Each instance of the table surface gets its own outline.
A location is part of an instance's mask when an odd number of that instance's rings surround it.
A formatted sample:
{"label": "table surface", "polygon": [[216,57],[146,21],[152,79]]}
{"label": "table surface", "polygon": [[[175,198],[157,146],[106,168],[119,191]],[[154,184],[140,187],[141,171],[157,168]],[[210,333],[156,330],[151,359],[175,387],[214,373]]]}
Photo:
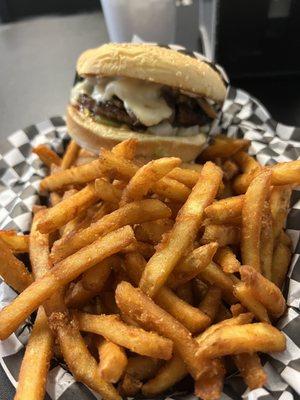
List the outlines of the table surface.
{"label": "table surface", "polygon": [[[0,125],[0,140],[16,130],[38,122],[55,115],[60,115],[64,113],[73,79],[76,60],[79,54],[87,48],[96,46],[109,40],[102,14],[98,13],[82,14],[70,16],[42,17],[12,24],[0,25],[0,74],[2,83],[0,93],[1,116]],[[234,81],[234,85],[244,88],[261,100],[276,120],[292,125],[300,125],[300,103],[299,98],[300,80],[293,77],[288,78],[276,78],[250,79]],[[0,399],[9,400],[13,398],[14,389],[0,366]]]}

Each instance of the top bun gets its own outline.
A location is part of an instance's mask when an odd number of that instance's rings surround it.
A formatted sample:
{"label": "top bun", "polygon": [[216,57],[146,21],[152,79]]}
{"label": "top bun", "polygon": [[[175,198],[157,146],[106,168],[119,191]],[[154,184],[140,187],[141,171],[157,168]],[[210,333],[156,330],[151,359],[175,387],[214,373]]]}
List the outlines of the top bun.
{"label": "top bun", "polygon": [[226,88],[219,73],[214,70],[207,62],[196,59],[177,51],[149,44],[106,44],[100,47],[88,50],[81,54],[77,63],[77,71],[80,76],[91,76],[96,75],[108,77],[117,76],[121,76],[145,80],[177,88],[202,96],[204,96],[218,102],[223,102],[226,95]]}

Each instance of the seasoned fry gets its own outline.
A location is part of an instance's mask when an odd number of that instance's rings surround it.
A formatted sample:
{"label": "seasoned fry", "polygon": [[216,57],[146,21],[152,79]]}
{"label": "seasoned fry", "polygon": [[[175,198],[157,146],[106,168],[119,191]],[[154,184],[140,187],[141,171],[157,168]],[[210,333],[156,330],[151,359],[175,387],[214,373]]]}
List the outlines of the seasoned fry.
{"label": "seasoned fry", "polygon": [[213,143],[204,150],[201,154],[201,158],[204,160],[212,160],[218,158],[227,158],[240,151],[248,148],[250,144],[250,141],[243,139],[236,139],[230,138],[224,135],[218,135],[213,139]]}
{"label": "seasoned fry", "polygon": [[110,274],[112,266],[114,266],[117,261],[114,257],[110,257],[106,259],[95,265],[82,274],[81,279],[77,282],[75,284],[66,296],[66,304],[70,307],[74,308],[79,307],[85,304],[90,300],[96,295],[100,293],[104,286]]}
{"label": "seasoned fry", "polygon": [[24,319],[57,290],[79,276],[79,275],[92,266],[115,253],[119,252],[124,247],[125,247],[135,240],[133,232],[129,225],[114,232],[109,233],[88,246],[79,251],[74,255],[69,257],[56,265],[41,279],[33,283],[26,289],[10,304],[0,311],[0,338],[3,339],[9,336],[19,325]]}
{"label": "seasoned fry", "polygon": [[273,231],[274,241],[276,242],[283,228],[284,228],[291,195],[292,191],[290,186],[273,186],[270,196],[270,204],[271,212],[273,219]]}
{"label": "seasoned fry", "polygon": [[255,353],[243,353],[239,354],[236,354],[233,358],[236,365],[240,372],[240,373],[249,389],[252,390],[257,388],[262,387],[266,384],[267,380],[267,376],[262,366],[259,356]]}
{"label": "seasoned fry", "polygon": [[299,185],[300,183],[300,160],[296,160],[296,161],[285,162],[276,164],[271,167],[272,173],[272,185]]}
{"label": "seasoned fry", "polygon": [[221,289],[216,286],[210,286],[205,296],[201,302],[199,306],[199,309],[210,317],[211,321],[214,321],[220,305],[221,303],[221,296],[222,294]]}
{"label": "seasoned fry", "polygon": [[173,169],[178,166],[181,162],[180,158],[170,157],[168,158],[162,158],[155,160],[149,162],[140,168],[132,178],[123,192],[120,205],[124,205],[129,202],[134,201],[141,200],[147,194],[154,184],[166,175]]}
{"label": "seasoned fry", "polygon": [[213,201],[219,187],[222,177],[220,169],[213,164],[208,162],[203,166],[198,183],[194,186],[193,190],[189,197],[177,216],[175,224],[169,235],[165,243],[163,243],[149,261],[144,271],[139,285],[142,290],[150,296],[154,296],[159,289],[165,283],[175,266],[189,246],[193,243],[202,221],[204,209]]}
{"label": "seasoned fry", "polygon": [[241,196],[236,196],[227,198],[217,201],[206,207],[205,212],[205,216],[210,219],[212,223],[217,224],[229,224],[238,217],[240,217],[242,213],[243,202],[244,200],[244,195],[239,195]]}
{"label": "seasoned fry", "polygon": [[264,205],[263,213],[262,218],[261,232],[260,245],[260,265],[262,274],[268,279],[271,280],[272,261],[274,244],[273,227],[273,221],[269,203],[267,200]]}
{"label": "seasoned fry", "polygon": [[270,324],[261,322],[259,323],[255,323],[242,325],[228,326],[222,326],[213,333],[206,337],[205,341],[201,341],[199,354],[204,358],[216,358],[231,354],[238,354],[246,352],[279,352],[285,350],[286,344],[286,340],[284,334]]}
{"label": "seasoned fry", "polygon": [[123,255],[124,254],[132,252],[139,252],[144,258],[149,259],[155,253],[155,249],[154,246],[148,243],[140,242],[141,241],[136,241],[122,250]]}
{"label": "seasoned fry", "polygon": [[158,200],[154,199],[147,199],[136,202],[133,202],[105,216],[88,227],[78,232],[73,235],[69,235],[59,240],[53,245],[51,257],[54,263],[59,261],[83,247],[88,245],[98,238],[99,236],[117,229],[125,225],[132,225],[162,218],[170,218],[170,210],[165,204]]}
{"label": "seasoned fry", "polygon": [[15,253],[28,253],[29,249],[29,236],[27,235],[17,235],[17,232],[12,230],[7,231],[3,230],[4,231],[0,231],[0,239],[7,244],[10,249]]}
{"label": "seasoned fry", "polygon": [[36,400],[43,400],[45,395],[47,375],[50,363],[52,357],[54,340],[53,335],[49,328],[47,318],[43,308],[40,307],[28,342],[22,362],[18,380],[18,384],[16,394],[14,398],[16,400],[30,400],[34,398]]}
{"label": "seasoned fry", "polygon": [[114,146],[112,150],[111,150],[113,154],[119,157],[129,160],[133,160],[134,157],[136,152],[136,149],[138,145],[138,140],[134,139],[128,139],[121,142]]}
{"label": "seasoned fry", "polygon": [[261,172],[251,183],[245,195],[242,213],[242,230],[241,251],[243,264],[251,265],[251,266],[259,271],[261,270],[260,263],[260,239],[262,219],[263,207],[270,190],[271,172],[266,170]]}
{"label": "seasoned fry", "polygon": [[181,285],[191,280],[198,275],[209,265],[218,247],[217,243],[211,241],[211,243],[201,246],[195,249],[191,254],[184,258],[177,264],[172,272],[169,276],[167,281],[167,285],[172,288],[176,288]]}
{"label": "seasoned fry", "polygon": [[191,192],[191,189],[182,183],[174,179],[168,177],[164,177],[157,182],[152,186],[152,191],[161,197],[169,199],[176,202],[185,202]]}
{"label": "seasoned fry", "polygon": [[283,285],[287,274],[291,259],[292,255],[290,248],[286,246],[281,240],[277,245],[274,250],[272,262],[272,282],[275,284],[281,289]]}
{"label": "seasoned fry", "polygon": [[239,301],[240,301],[242,305],[254,314],[257,319],[263,322],[265,322],[270,323],[270,322],[266,308],[254,297],[251,290],[248,286],[241,282],[241,283],[236,284],[234,287],[234,294]]}
{"label": "seasoned fry", "polygon": [[182,380],[188,373],[187,369],[180,356],[175,354],[170,361],[161,367],[155,377],[150,380],[142,386],[142,391],[143,395],[150,398],[159,394],[163,392],[176,383]]}
{"label": "seasoned fry", "polygon": [[32,152],[36,154],[37,154],[40,159],[46,166],[50,168],[52,163],[53,164],[60,166],[62,161],[60,157],[53,151],[48,147],[45,145],[41,144],[34,148],[33,148]]}
{"label": "seasoned fry", "polygon": [[211,224],[205,226],[205,230],[200,243],[204,244],[212,242],[217,242],[220,247],[222,247],[233,244],[238,244],[240,241],[240,229],[238,226],[228,225],[215,225]]}
{"label": "seasoned fry", "polygon": [[31,284],[33,280],[31,275],[28,271],[23,263],[13,255],[12,251],[7,244],[0,239],[0,274],[4,281],[9,285],[15,290],[21,293],[27,286]]}
{"label": "seasoned fry", "polygon": [[144,331],[143,329],[127,325],[116,315],[96,315],[81,313],[75,313],[79,325],[79,329],[82,331],[94,333],[103,336],[114,343],[126,348],[136,353],[150,357],[168,360],[172,354],[172,341],[161,336],[153,332]]}
{"label": "seasoned fry", "polygon": [[234,283],[231,276],[223,272],[215,263],[211,262],[201,273],[200,271],[200,277],[212,285],[219,287],[222,291],[223,295],[230,304],[236,302],[235,296],[233,295],[233,291]]}
{"label": "seasoned fry", "polygon": [[123,348],[110,341],[104,340],[98,343],[97,347],[100,361],[99,366],[100,375],[104,380],[108,382],[115,383],[119,381],[125,370],[128,362],[127,357]]}
{"label": "seasoned fry", "polygon": [[198,347],[196,343],[192,338],[190,332],[170,315],[159,307],[154,302],[138,289],[133,288],[128,282],[123,282],[116,288],[116,298],[117,304],[121,311],[143,326],[148,329],[154,330],[173,341],[175,349],[185,362],[190,373],[197,379],[204,368],[197,356]]}
{"label": "seasoned fry", "polygon": [[98,197],[100,199],[104,201],[113,203],[118,204],[120,200],[122,195],[122,190],[118,189],[113,185],[102,178],[98,179],[96,179],[95,184],[95,190]]}
{"label": "seasoned fry", "polygon": [[64,199],[53,207],[48,209],[44,216],[44,219],[39,223],[38,228],[42,233],[49,233],[54,231],[58,229],[87,209],[93,204],[97,201],[98,197],[95,191],[94,185],[90,184],[83,189],[73,195],[69,197]]}
{"label": "seasoned fry", "polygon": [[137,226],[134,231],[137,239],[142,241],[149,242],[153,244],[157,244],[161,241],[164,234],[170,231],[174,224],[174,222],[170,219],[160,219],[155,221],[145,222]]}
{"label": "seasoned fry", "polygon": [[61,168],[64,170],[69,168],[74,165],[75,162],[78,156],[80,150],[80,146],[73,140],[71,140],[67,147],[61,162]]}
{"label": "seasoned fry", "polygon": [[[205,329],[210,323],[210,318],[208,317],[201,311],[182,300],[166,287],[162,287],[155,296],[156,303],[175,318],[192,333]],[[131,253],[125,256],[125,268],[131,280],[137,285],[144,270],[146,262],[139,253]]]}
{"label": "seasoned fry", "polygon": [[285,310],[286,306],[286,303],[281,291],[276,285],[267,279],[253,268],[245,265],[241,267],[240,272],[243,283],[244,282],[248,285],[256,299],[262,303],[273,316],[277,318],[281,316]]}
{"label": "seasoned fry", "polygon": [[221,398],[226,371],[224,363],[221,359],[211,360],[211,366],[208,372],[206,373],[195,382],[195,395],[199,397],[204,400],[217,400]]}
{"label": "seasoned fry", "polygon": [[227,273],[233,273],[238,272],[241,265],[240,263],[233,252],[230,247],[226,246],[226,247],[219,248],[216,253],[214,258],[217,264],[219,264],[224,272]]}
{"label": "seasoned fry", "polygon": [[167,177],[175,180],[185,185],[191,189],[192,189],[197,182],[199,178],[200,173],[191,169],[186,169],[178,167],[177,167],[167,174]]}
{"label": "seasoned fry", "polygon": [[246,153],[242,151],[240,151],[233,156],[233,159],[238,165],[244,173],[235,178],[233,186],[236,193],[240,194],[245,193],[249,185],[253,179],[259,172],[261,168],[260,164],[252,157]]}

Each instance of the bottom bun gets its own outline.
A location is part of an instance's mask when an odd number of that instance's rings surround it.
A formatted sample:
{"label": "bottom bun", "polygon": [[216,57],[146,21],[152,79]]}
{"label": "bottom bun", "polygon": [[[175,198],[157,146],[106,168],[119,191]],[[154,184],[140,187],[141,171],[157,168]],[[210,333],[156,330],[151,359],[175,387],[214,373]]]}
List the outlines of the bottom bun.
{"label": "bottom bun", "polygon": [[193,161],[202,150],[206,141],[206,135],[202,133],[196,136],[183,137],[173,136],[168,136],[164,137],[141,133],[136,132],[131,130],[127,127],[114,127],[96,122],[90,117],[86,117],[74,107],[70,105],[67,109],[67,128],[70,135],[80,146],[98,154],[100,147],[105,147],[110,149],[118,143],[127,139],[133,138],[138,140],[138,144],[136,156],[148,159],[153,159],[168,156],[180,157],[185,162]]}

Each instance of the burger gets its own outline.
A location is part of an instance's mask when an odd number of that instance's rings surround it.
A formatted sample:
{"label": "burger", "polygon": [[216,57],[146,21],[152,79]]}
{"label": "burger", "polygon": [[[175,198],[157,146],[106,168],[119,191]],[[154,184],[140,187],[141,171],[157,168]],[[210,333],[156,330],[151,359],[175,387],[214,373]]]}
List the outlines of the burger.
{"label": "burger", "polygon": [[167,156],[179,156],[184,161],[193,161],[201,151],[206,141],[206,135],[224,100],[226,93],[226,86],[219,72],[207,61],[200,60],[178,51],[150,44],[107,44],[98,48],[85,51],[79,58],[77,64],[77,81],[72,89],[70,100],[67,110],[67,125],[70,135],[82,146],[91,151],[97,152],[101,146],[110,148],[119,142],[129,138],[138,139],[137,155],[149,159]]}

